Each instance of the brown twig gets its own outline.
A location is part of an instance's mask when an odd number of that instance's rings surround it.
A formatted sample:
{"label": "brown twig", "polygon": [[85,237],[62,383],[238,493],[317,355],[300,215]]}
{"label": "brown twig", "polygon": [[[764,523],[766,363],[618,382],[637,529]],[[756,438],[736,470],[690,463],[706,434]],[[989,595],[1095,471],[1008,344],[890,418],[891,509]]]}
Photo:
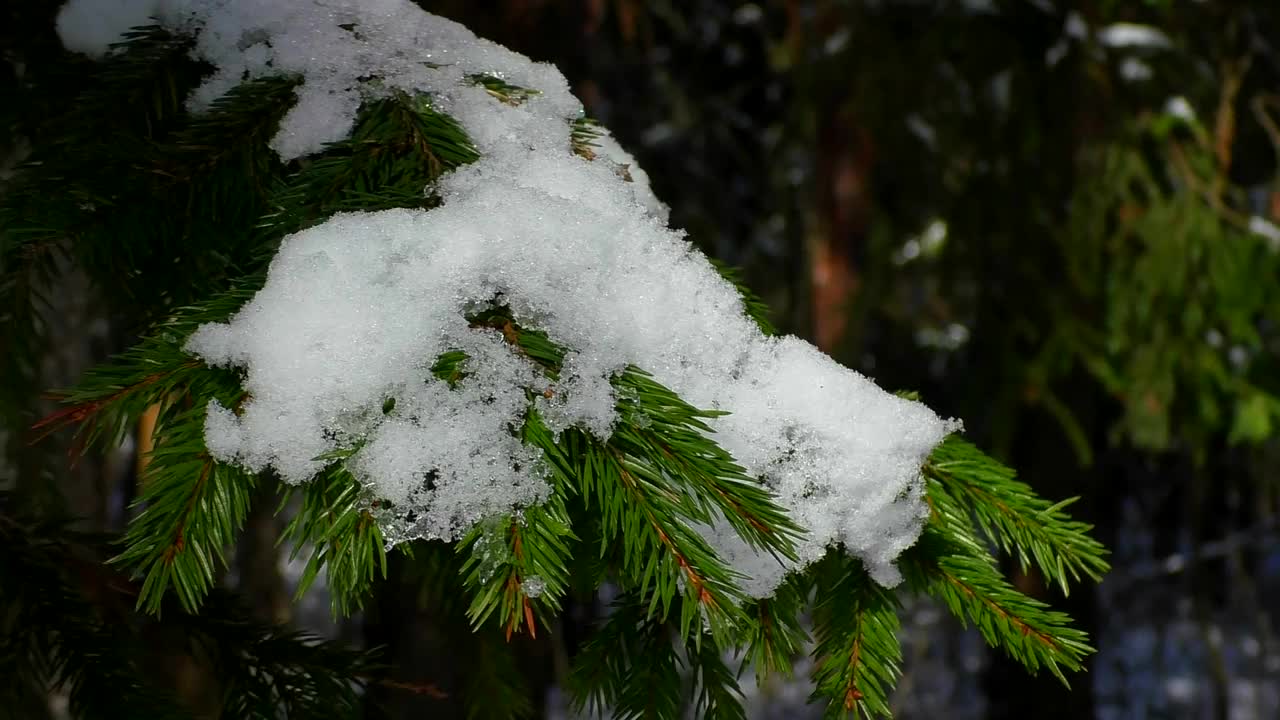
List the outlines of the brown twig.
{"label": "brown twig", "polygon": [[370,680],[378,686],[405,691],[439,700],[447,699],[449,695],[433,683],[415,683],[379,678],[372,678],[367,675],[360,675],[362,679]]}
{"label": "brown twig", "polygon": [[1218,167],[1212,188],[1212,197],[1220,201],[1226,186],[1231,164],[1237,125],[1236,121],[1235,104],[1245,76],[1251,64],[1252,56],[1247,55],[1233,60],[1224,60],[1221,65],[1222,85],[1214,124],[1214,152]]}
{"label": "brown twig", "polygon": [[846,710],[853,710],[859,700],[865,696],[857,687],[857,671],[860,661],[860,657],[862,634],[862,624],[863,618],[862,613],[858,612],[854,635],[855,639],[850,659],[848,680],[846,686],[844,703]]}

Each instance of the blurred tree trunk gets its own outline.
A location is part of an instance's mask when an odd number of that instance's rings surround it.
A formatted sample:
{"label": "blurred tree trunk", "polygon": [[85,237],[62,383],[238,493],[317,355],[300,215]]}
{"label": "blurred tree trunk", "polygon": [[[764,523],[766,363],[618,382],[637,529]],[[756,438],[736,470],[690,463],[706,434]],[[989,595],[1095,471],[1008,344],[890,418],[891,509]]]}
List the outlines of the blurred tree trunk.
{"label": "blurred tree trunk", "polygon": [[263,477],[236,548],[236,558],[239,575],[238,589],[245,599],[253,616],[265,622],[288,623],[292,616],[292,598],[281,572],[279,540],[280,530],[275,512],[279,501],[276,481]]}
{"label": "blurred tree trunk", "polygon": [[366,695],[366,717],[393,720],[416,720],[423,717],[438,720],[461,720],[467,716],[460,695],[453,691],[461,674],[468,671],[456,663],[457,649],[452,647],[443,624],[419,608],[419,593],[406,576],[406,566],[410,560],[401,553],[389,553],[387,559],[388,569],[387,578],[375,582],[372,600],[365,608],[363,629],[367,648],[382,648],[382,660],[393,668],[392,682],[410,685],[435,685],[448,694],[444,698],[408,692],[393,685],[371,686]]}
{"label": "blurred tree trunk", "polygon": [[856,253],[866,241],[872,217],[871,177],[875,154],[870,134],[858,123],[853,111],[846,109],[822,113],[817,137],[815,186],[818,193],[815,210],[817,216],[811,225],[809,246],[812,314],[811,336],[817,346],[828,353],[840,347],[848,329],[850,307],[859,288],[859,278],[856,268]]}

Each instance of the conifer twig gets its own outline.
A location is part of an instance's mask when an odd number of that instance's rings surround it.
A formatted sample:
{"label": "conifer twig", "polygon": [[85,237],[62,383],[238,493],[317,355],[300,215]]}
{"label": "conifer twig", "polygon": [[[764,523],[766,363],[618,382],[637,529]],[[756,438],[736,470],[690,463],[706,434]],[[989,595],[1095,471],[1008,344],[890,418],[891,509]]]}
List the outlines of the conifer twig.
{"label": "conifer twig", "polygon": [[1033,673],[1044,667],[1065,685],[1067,681],[1064,672],[1081,670],[1084,658],[1095,650],[1088,644],[1087,634],[1071,626],[1071,619],[1063,613],[1050,610],[1046,604],[1020,593],[1001,575],[993,560],[970,542],[958,542],[947,529],[930,525],[916,546],[903,555],[900,565],[910,587],[941,599],[955,616],[965,622],[972,622],[991,646],[999,647]]}
{"label": "conifer twig", "polygon": [[1065,511],[1071,500],[1054,504],[1040,497],[1027,485],[1017,480],[1014,472],[1000,464],[963,439],[951,435],[935,449],[924,467],[924,474],[929,479],[928,499],[935,514],[945,516],[939,519],[960,528],[975,522],[986,538],[1017,558],[1024,569],[1033,564],[1066,594],[1070,584],[1085,576],[1096,581],[1107,572],[1106,549],[1087,534],[1093,526],[1070,518]]}

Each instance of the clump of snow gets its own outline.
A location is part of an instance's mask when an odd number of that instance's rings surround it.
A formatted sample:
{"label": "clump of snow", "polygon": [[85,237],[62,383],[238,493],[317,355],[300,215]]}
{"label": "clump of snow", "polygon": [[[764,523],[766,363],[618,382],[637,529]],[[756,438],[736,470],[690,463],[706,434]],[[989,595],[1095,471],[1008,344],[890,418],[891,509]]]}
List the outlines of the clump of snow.
{"label": "clump of snow", "polygon": [[60,9],[56,22],[56,29],[64,46],[69,50],[97,57],[106,55],[112,43],[120,42],[127,31],[134,27],[149,25],[158,13],[161,0],[71,0]]}
{"label": "clump of snow", "polygon": [[[808,531],[794,566],[754,552],[722,522],[702,532],[746,578],[743,589],[755,596],[768,596],[786,574],[841,542],[883,584],[897,581],[894,558],[917,539],[926,513],[919,467],[938,441],[956,427],[920,404],[892,396],[797,338],[766,338],[746,315],[739,293],[679,233],[666,227],[666,212],[632,158],[605,134],[594,162],[571,150],[570,125],[582,110],[560,73],[476,37],[455,23],[426,14],[406,0],[160,0],[159,19],[197,37],[195,53],[218,69],[191,101],[200,108],[244,79],[285,73],[301,77],[297,105],[285,118],[273,145],[284,159],[305,155],[347,135],[360,102],[392,89],[428,95],[435,107],[459,120],[483,157],[440,179],[438,209],[341,214],[284,240],[262,290],[229,323],[203,325],[186,347],[210,364],[243,367],[249,400],[234,410],[209,406],[206,442],[214,456],[255,470],[274,469],[289,483],[305,482],[325,465],[328,452],[355,449],[346,465],[377,496],[394,504],[393,540],[424,536],[453,539],[485,517],[540,501],[548,491],[541,459],[515,437],[532,398],[553,429],[580,427],[606,439],[618,421],[610,378],[628,365],[640,366],[695,406],[729,412],[711,422],[715,440],[771,488]],[[466,317],[495,304],[505,305],[522,326],[541,329],[570,353],[555,383],[492,329],[472,327]],[[500,102],[467,78],[481,72],[538,92],[514,106]],[[437,356],[455,349],[468,357],[453,385],[430,372]]]}
{"label": "clump of snow", "polygon": [[616,170],[620,176],[632,182],[637,196],[646,206],[650,214],[666,223],[669,217],[669,207],[655,196],[652,191],[648,174],[639,166],[634,158],[615,140],[607,129],[599,128],[600,134],[594,141],[599,156],[614,164]]}

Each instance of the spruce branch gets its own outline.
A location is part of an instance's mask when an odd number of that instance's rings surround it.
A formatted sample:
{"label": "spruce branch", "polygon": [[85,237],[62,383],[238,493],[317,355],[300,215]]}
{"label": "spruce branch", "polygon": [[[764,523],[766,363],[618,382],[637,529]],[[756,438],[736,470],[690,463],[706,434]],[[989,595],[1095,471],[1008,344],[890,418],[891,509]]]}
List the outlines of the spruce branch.
{"label": "spruce branch", "polygon": [[[625,576],[638,580],[640,593],[651,598],[651,610],[666,618],[674,599],[683,592],[682,633],[701,615],[706,612],[718,633],[741,620],[741,591],[736,587],[736,576],[692,527],[711,525],[722,517],[750,544],[783,557],[792,557],[794,540],[803,532],[760,482],[748,476],[710,436],[714,433],[705,420],[718,416],[716,412],[697,410],[638,368],[628,368],[613,379],[620,421],[604,445],[579,430],[563,431],[559,443],[539,443],[552,466],[577,483],[582,501],[589,506],[594,495],[600,503],[602,546],[620,543]],[[495,326],[528,357],[542,365],[550,378],[556,379],[565,351],[540,332],[515,325],[505,308],[496,308],[471,319],[473,324]]]}
{"label": "spruce branch", "polygon": [[499,633],[483,629],[458,640],[468,659],[463,680],[463,700],[468,720],[505,720],[534,716],[534,706],[528,684],[514,654],[514,646]]}
{"label": "spruce branch", "polygon": [[891,593],[870,579],[858,560],[834,551],[815,567],[816,587],[816,602],[813,615],[816,644],[813,650],[815,661],[815,700],[821,698],[827,701],[826,717],[845,717],[850,713],[867,718],[890,717],[889,695],[900,673],[901,649],[897,636],[899,625],[896,600]]}
{"label": "spruce branch", "polygon": [[541,94],[538,90],[526,88],[511,84],[499,77],[489,74],[476,74],[469,76],[468,80],[474,84],[485,88],[491,96],[503,103],[514,106],[521,104],[530,97]]}
{"label": "spruce branch", "polygon": [[[707,523],[719,513],[751,546],[788,558],[794,558],[794,543],[804,532],[775,501],[771,492],[759,481],[746,474],[729,453],[714,442],[714,431],[705,421],[719,416],[720,412],[698,410],[640,368],[628,367],[612,379],[620,420],[608,444],[633,466],[628,470],[655,479],[682,493],[690,503],[687,510],[699,522]],[[500,324],[526,355],[543,365],[554,380],[565,352],[540,332],[523,328],[505,319]]]}
{"label": "spruce branch", "polygon": [[55,688],[67,692],[71,711],[77,716],[92,716],[117,707],[146,708],[151,716],[164,720],[186,719],[174,697],[146,681],[147,675],[137,661],[140,643],[126,631],[130,607],[117,602],[119,589],[128,583],[111,580],[82,545],[101,543],[101,539],[72,530],[69,518],[26,516],[8,492],[0,494],[0,539],[6,550],[0,557],[0,604],[6,611],[0,618],[0,670],[8,680],[0,686],[0,700],[9,711],[21,706],[23,694],[36,694],[47,708],[47,693]]}
{"label": "spruce branch", "polygon": [[[211,69],[209,65],[192,59],[193,38],[173,33],[160,25],[147,25],[128,30],[109,56],[86,66],[87,73],[76,102],[71,105],[67,114],[54,118],[47,137],[53,142],[41,145],[49,151],[101,147],[90,140],[103,140],[102,131],[107,128],[113,132],[112,140],[129,140],[131,145],[162,137],[187,116],[186,99]],[[112,148],[102,147],[101,152],[113,152]]]}
{"label": "spruce branch", "polygon": [[[643,429],[628,421],[619,424],[604,447],[580,431],[566,431],[558,444],[532,409],[525,427],[525,440],[542,449],[558,482],[555,498],[560,498],[576,477],[585,503],[593,493],[604,500],[603,544],[621,535],[624,566],[638,572],[642,595],[654,584],[651,609],[666,616],[681,585],[692,601],[683,605],[682,628],[686,629],[703,611],[721,620],[737,616],[740,598],[732,574],[690,524],[711,525],[716,508],[752,544],[789,556],[792,539],[801,532],[762,486],[744,473],[724,450],[703,435],[712,431],[702,420],[715,414],[698,411],[640,371],[632,368],[615,378],[621,415],[634,418],[637,412],[644,414]],[[542,364],[553,379],[565,352],[539,332],[521,329],[506,316],[507,310],[498,308],[471,319],[473,324],[496,326],[523,354]],[[521,614],[533,616],[520,591],[519,573],[506,575],[504,591],[481,594],[473,608],[473,622],[500,606],[508,628],[519,627]],[[453,377],[461,367],[461,357],[438,358],[432,370],[439,377]],[[521,533],[511,533],[509,550],[513,557]],[[582,451],[590,455],[575,467],[572,458]],[[562,523],[567,533],[567,521],[557,520],[551,524],[553,536]],[[569,563],[566,553],[560,567]],[[471,569],[478,578],[479,565]]]}
{"label": "spruce branch", "polygon": [[726,720],[745,720],[746,716],[742,693],[738,681],[738,674],[731,669],[725,659],[722,649],[715,643],[713,638],[706,637],[686,648],[692,674],[692,716],[698,718],[722,718]]}
{"label": "spruce branch", "polygon": [[80,68],[82,77],[67,78],[75,99],[39,126],[39,141],[0,197],[0,339],[6,383],[4,402],[11,407],[24,407],[39,375],[36,360],[41,357],[45,339],[43,315],[48,306],[47,294],[76,257],[81,234],[94,228],[84,208],[121,187],[120,158],[152,157],[152,141],[164,134],[183,109],[184,95],[197,83],[201,67],[186,58],[191,43],[154,26],[130,34],[131,52],[114,55],[105,62]]}
{"label": "spruce branch", "polygon": [[751,546],[794,560],[794,542],[805,532],[774,499],[773,495],[762,483],[746,474],[729,453],[711,439],[715,432],[704,422],[720,413],[695,409],[642,370],[632,367],[615,378],[614,386],[620,398],[619,410],[628,421],[621,424],[610,441],[618,450],[638,458],[651,459],[650,473],[664,473],[669,483],[688,494],[699,506],[699,511],[710,517],[716,511]]}
{"label": "spruce branch", "polygon": [[[227,168],[232,174],[225,181],[230,184],[233,180],[246,181],[252,190],[264,187],[252,173],[258,166],[279,167],[279,161],[274,153],[267,150],[267,145],[278,129],[280,119],[292,108],[294,92],[301,80],[292,76],[271,76],[241,83],[215,99],[207,110],[190,116],[186,123],[176,128],[165,140],[165,144],[148,170],[168,182],[183,184],[209,177],[214,169]],[[212,205],[224,208],[232,206],[226,199],[215,196],[207,199]],[[190,192],[192,202],[199,201],[200,190],[211,190],[213,186],[206,188],[193,187]]]}
{"label": "spruce branch", "polygon": [[[226,595],[214,594],[199,615],[186,615],[183,619],[201,656],[208,659],[221,682],[224,702],[220,712],[223,718],[277,717],[292,718],[349,718],[353,720],[363,717],[362,687],[370,683],[391,683],[383,678],[384,668],[372,655],[351,651],[332,641],[324,641],[305,633],[281,629],[245,619],[245,613]],[[439,692],[431,686],[399,686],[407,692]]]}
{"label": "spruce branch", "polygon": [[[704,519],[690,516],[687,508],[681,507],[680,497],[663,487],[661,475],[645,475],[641,462],[615,451],[604,453],[602,477],[616,476],[618,493],[610,501],[623,503],[623,512],[636,513],[622,522],[623,533],[641,532],[654,538],[657,543],[649,542],[648,553],[635,552],[627,557],[630,561],[629,576],[633,578],[640,573],[639,591],[647,595],[651,582],[656,590],[650,603],[651,613],[661,604],[665,618],[681,584],[686,601],[682,605],[680,633],[684,636],[700,618],[706,618],[715,630],[739,623],[742,614],[739,607],[742,597],[736,583],[738,574],[723,561],[702,537],[692,530],[683,516],[695,521]],[[603,496],[610,491],[598,488],[596,494]],[[663,565],[668,569],[664,575],[659,570]]]}
{"label": "spruce branch", "polygon": [[991,646],[999,647],[1033,673],[1044,667],[1064,684],[1068,684],[1063,671],[1080,671],[1085,657],[1093,652],[1086,633],[1071,626],[1071,618],[1064,613],[1050,610],[1046,604],[1018,592],[1002,575],[991,557],[975,546],[973,539],[957,539],[961,532],[953,525],[937,526],[928,526],[919,542],[902,556],[899,563],[910,588],[940,599],[961,622],[972,622]]}
{"label": "spruce branch", "polygon": [[206,451],[203,438],[205,411],[203,402],[196,407],[184,410],[173,408],[161,414],[156,433],[156,444],[144,475],[142,493],[135,505],[144,509],[130,524],[125,537],[126,549],[112,561],[145,576],[138,598],[139,607],[159,614],[165,592],[172,585],[184,610],[193,613],[214,583],[215,562],[225,564],[224,549],[232,544],[247,515],[256,478],[234,467],[214,460]]}
{"label": "spruce branch", "polygon": [[[568,568],[571,562],[571,543],[576,541],[566,509],[565,494],[571,491],[570,478],[553,466],[551,473],[552,495],[541,504],[523,508],[513,515],[482,524],[468,533],[459,545],[459,551],[469,549],[470,553],[462,568],[464,583],[475,595],[467,614],[473,627],[479,627],[496,611],[507,638],[526,627],[531,636],[536,637],[535,614],[546,620],[558,613],[568,585]],[[532,409],[525,424],[524,438],[538,448],[554,444],[550,433]]]}
{"label": "spruce branch", "polygon": [[[456,572],[472,596],[467,616],[475,628],[496,616],[507,637],[559,612],[577,542],[572,519],[584,509],[596,516],[586,540],[599,543],[601,558],[615,558],[625,599],[585,656],[625,648],[585,672],[586,695],[628,717],[679,712],[680,697],[671,693],[682,662],[672,636],[691,642],[685,658],[694,672],[697,712],[741,716],[735,681],[719,653],[734,637],[746,643],[748,656],[767,669],[786,671],[805,634],[797,622],[808,586],[789,580],[772,599],[747,603],[733,571],[698,531],[725,522],[750,545],[783,558],[794,558],[794,543],[803,533],[760,480],[749,476],[715,440],[710,421],[718,414],[696,409],[637,367],[613,377],[619,421],[606,442],[575,428],[553,435],[532,404],[520,437],[544,453],[553,490],[549,501],[477,526],[456,548],[467,555]],[[240,281],[208,302],[176,309],[147,339],[64,395],[70,407],[43,423],[41,430],[80,424],[87,445],[115,441],[152,404],[166,406],[139,517],[131,524],[119,562],[145,574],[138,605],[158,613],[166,587],[173,585],[184,610],[195,609],[212,586],[215,564],[244,519],[255,478],[211,459],[202,441],[204,406],[212,397],[232,406],[243,394],[238,373],[206,368],[181,350],[199,323],[226,319],[263,285],[265,265],[281,238],[344,210],[434,206],[430,188],[441,174],[478,157],[462,129],[424,98],[397,94],[364,107],[351,137],[309,161],[284,169],[263,149],[267,136],[288,106],[294,79],[272,78],[242,85],[198,119],[164,113],[168,124],[144,170],[168,200],[202,222],[214,217],[236,228],[256,225],[257,233],[240,233],[210,274],[210,285],[225,288],[229,269],[243,269]],[[1062,509],[1037,498],[1009,472],[960,440],[939,447],[925,468],[935,517],[930,533],[902,562],[912,584],[940,597],[1032,670],[1045,665],[1059,678],[1090,650],[1082,633],[1069,629],[1066,618],[1017,593],[1004,582],[967,524],[973,520],[988,538],[1059,585],[1106,571],[1102,549]],[[818,694],[829,699],[831,712],[883,716],[899,659],[893,598],[868,580],[859,563],[841,555],[815,569],[819,598],[815,613]],[[386,573],[385,540],[377,523],[384,510],[343,466],[360,443],[325,458],[336,461],[299,492],[302,506],[284,535],[309,556],[302,588],[327,571],[337,613],[357,608],[377,575]],[[12,292],[35,297],[19,280],[46,267],[61,237],[73,236],[76,256],[93,265],[106,264],[115,247],[98,236],[33,226],[6,228],[0,258],[17,257]],[[471,320],[495,328],[556,381],[566,352],[543,333],[522,327],[504,307]],[[94,217],[110,217],[97,232],[122,237],[136,220],[127,197],[91,187],[81,194]],[[242,678],[245,714],[265,707],[271,692],[321,697],[310,679],[254,678]],[[533,94],[491,76],[471,78],[502,102],[519,105]],[[729,268],[716,266],[744,297],[744,310],[768,333],[767,310]],[[435,376],[454,384],[466,374],[465,355],[445,353],[431,367]],[[574,151],[591,160],[598,131],[584,118],[570,128]],[[148,232],[189,241],[199,223],[148,228]],[[239,149],[227,139],[251,138]]]}
{"label": "spruce branch", "polygon": [[[158,26],[146,26],[127,32],[117,51],[100,62],[82,64],[74,76],[64,77],[74,98],[40,124],[40,141],[19,168],[15,182],[7,186],[2,207],[22,207],[29,212],[48,207],[55,212],[39,213],[41,219],[56,219],[66,214],[56,210],[68,210],[119,191],[120,170],[157,158],[156,145],[187,118],[186,98],[211,68],[190,58],[193,41]],[[17,221],[33,223],[34,217],[18,214]]]}
{"label": "spruce branch", "polygon": [[442,174],[478,159],[478,153],[456,121],[434,109],[427,98],[398,93],[362,107],[350,138],[333,144],[282,183],[271,201],[272,210],[259,225],[262,236],[259,265],[269,260],[279,239],[323,220],[339,211],[367,211],[397,207],[430,207],[436,203],[427,191]]}
{"label": "spruce branch", "polygon": [[[124,91],[140,108],[99,138],[73,126],[91,119],[78,109],[48,155],[23,169],[27,178],[0,208],[0,298],[16,301],[0,335],[4,349],[40,342],[39,294],[59,270],[59,253],[89,269],[99,284],[139,301],[138,318],[167,316],[143,342],[62,395],[69,407],[40,424],[43,431],[78,425],[86,446],[116,442],[148,407],[162,405],[160,429],[137,516],[115,561],[143,575],[136,606],[158,615],[171,585],[203,655],[212,659],[231,696],[224,710],[228,716],[315,716],[358,712],[358,687],[373,671],[364,658],[234,619],[203,620],[189,615],[200,604],[219,619],[229,617],[208,600],[218,562],[244,522],[256,477],[213,459],[203,440],[205,409],[211,399],[233,408],[245,396],[239,372],[205,367],[181,349],[202,322],[226,320],[265,283],[268,262],[283,238],[342,211],[434,207],[434,184],[444,173],[479,157],[460,125],[424,97],[395,92],[362,107],[350,137],[305,160],[281,164],[266,144],[292,103],[297,78],[275,77],[243,83],[194,118],[181,101],[205,69],[186,58],[191,44],[152,27],[133,34],[102,73],[114,104]],[[534,397],[518,435],[545,457],[552,493],[547,501],[480,524],[455,545],[426,544],[446,594],[460,583],[470,595],[469,608],[437,602],[487,637],[476,654],[493,675],[478,682],[514,714],[531,710],[507,646],[486,621],[495,616],[507,637],[559,613],[582,544],[599,544],[599,562],[589,571],[589,585],[615,578],[623,593],[601,631],[574,663],[577,701],[624,717],[676,717],[685,709],[680,670],[692,670],[693,710],[703,716],[743,717],[736,678],[720,653],[732,644],[746,644],[748,657],[767,670],[787,671],[806,634],[798,623],[811,585],[816,585],[817,695],[829,700],[828,714],[885,715],[900,656],[894,598],[868,578],[859,561],[834,553],[804,577],[790,578],[771,599],[749,601],[737,583],[742,577],[717,554],[703,532],[726,524],[753,548],[790,560],[803,532],[761,480],[750,476],[714,438],[714,412],[695,408],[638,367],[612,377],[618,421],[606,441],[577,428],[552,433],[537,410],[563,387]],[[939,448],[925,468],[934,516],[926,536],[901,562],[911,587],[932,593],[1033,671],[1045,665],[1060,679],[1092,650],[1064,616],[1016,592],[1001,576],[973,529],[1060,585],[1106,572],[1103,549],[1062,508],[1041,500],[1006,470],[959,440]],[[387,574],[386,541],[379,522],[401,511],[373,498],[344,464],[362,445],[357,441],[321,458],[332,463],[292,495],[301,505],[284,536],[309,557],[299,593],[325,570],[338,614],[359,606],[377,577]],[[116,659],[101,622],[58,636],[90,651],[81,657],[33,646],[25,686],[68,672],[96,699],[114,676],[75,665],[95,655]],[[566,350],[501,307],[469,320],[493,328],[557,382]],[[519,106],[538,93],[486,74],[468,78],[502,103]],[[591,161],[602,132],[581,117],[570,126],[571,151]],[[767,309],[732,270],[715,266],[741,293],[745,312],[768,334]],[[436,357],[430,372],[452,386],[469,372],[463,353]],[[75,152],[86,145],[99,149],[88,172]],[[181,210],[155,221],[149,208],[156,203]],[[63,198],[42,197],[81,175]],[[138,703],[146,688],[127,686],[125,696]],[[72,608],[55,593],[50,607]]]}
{"label": "spruce branch", "polygon": [[[48,356],[47,319],[49,315],[49,291],[56,286],[54,278],[59,275],[66,256],[66,244],[53,240],[38,242],[18,239],[5,229],[4,207],[0,205],[0,373],[6,380],[0,387],[0,417],[4,417],[10,432],[31,422],[34,414],[32,409],[41,387],[41,359]],[[7,445],[21,440],[10,434]]]}
{"label": "spruce branch", "polygon": [[[39,429],[48,433],[74,423],[83,426],[85,447],[116,445],[145,409],[168,397],[188,392],[202,394],[201,384],[235,381],[235,373],[206,367],[182,350],[185,340],[203,323],[225,321],[249,300],[265,282],[264,268],[281,238],[339,211],[380,207],[416,207],[426,202],[423,190],[441,174],[476,158],[476,152],[454,120],[432,110],[425,100],[398,95],[365,108],[350,139],[331,146],[325,153],[278,184],[269,203],[275,210],[261,221],[253,270],[231,282],[231,287],[201,302],[175,309],[135,347],[85,374],[77,387],[55,395],[70,406],[42,422]],[[267,79],[256,85],[242,86],[223,102],[227,107],[281,105],[266,98],[291,90],[292,79]],[[204,155],[232,142],[210,140],[206,133],[188,129],[181,144],[190,163],[205,162]],[[193,124],[198,129],[209,125],[212,131],[259,132],[270,123],[247,126],[219,121],[216,113]],[[36,318],[36,313],[21,313],[13,317]],[[31,297],[29,292],[14,292],[15,297]],[[272,155],[256,151],[255,157]]]}
{"label": "spruce branch", "polygon": [[[265,212],[286,167],[268,146],[282,119],[294,104],[297,77],[268,77],[240,84],[214,101],[208,109],[193,115],[159,144],[153,159],[132,169],[145,196],[123,195],[111,206],[100,235],[82,243],[81,262],[88,267],[110,267],[116,262],[115,253],[131,252],[133,269],[145,271],[146,284],[123,283],[123,290],[143,294],[138,299],[144,307],[162,309],[199,300],[225,288],[250,265],[257,248],[251,229]],[[157,216],[151,209],[156,205],[183,208],[183,212]]]}
{"label": "spruce branch", "polygon": [[217,398],[225,407],[234,404],[242,393],[239,375],[228,369],[207,367],[182,349],[188,337],[202,323],[225,319],[251,297],[254,291],[250,286],[240,285],[206,302],[182,308],[154,327],[152,333],[131,349],[86,372],[74,388],[54,392],[53,396],[67,406],[40,421],[34,428],[40,437],[67,427],[77,427],[83,449],[116,447],[147,408],[174,398],[204,399]]}
{"label": "spruce branch", "polygon": [[147,640],[159,633],[180,632],[190,658],[207,664],[215,684],[221,691],[223,718],[262,717],[308,718],[359,717],[361,685],[382,680],[382,669],[371,654],[346,650],[335,643],[251,620],[235,599],[215,589],[196,615],[172,606],[161,618],[134,615],[133,606],[141,603],[141,586],[99,562],[107,547],[106,538],[74,530],[69,517],[32,517],[21,510],[10,493],[0,493],[0,540],[8,550],[0,558],[0,605],[10,610],[0,622],[11,622],[0,635],[0,671],[17,682],[0,685],[0,698],[6,702],[29,686],[36,688],[46,703],[48,691],[58,686],[69,693],[72,714],[78,717],[137,717],[182,720],[192,717],[171,693],[148,682],[156,676],[145,661],[154,653]]}
{"label": "spruce branch", "polygon": [[682,705],[681,660],[673,641],[674,631],[668,623],[652,615],[648,601],[636,594],[626,594],[611,606],[608,618],[574,659],[567,685],[576,711],[598,716],[608,713],[618,720],[644,718],[678,718]]}
{"label": "spruce branch", "polygon": [[371,509],[372,501],[359,482],[340,462],[328,467],[307,483],[289,488],[282,499],[280,509],[284,509],[295,495],[301,495],[300,506],[281,535],[280,542],[290,542],[293,547],[291,560],[304,552],[310,553],[295,592],[299,599],[315,580],[321,570],[325,571],[334,616],[344,616],[361,607],[375,578],[387,576],[386,543],[379,525]]}
{"label": "spruce branch", "polygon": [[1034,563],[1049,582],[1057,583],[1065,596],[1069,591],[1069,583],[1080,581],[1082,574],[1097,582],[1108,570],[1105,547],[1087,534],[1093,526],[1070,518],[1064,510],[1074,499],[1054,504],[1036,495],[1030,486],[1017,480],[1015,473],[983,453],[970,443],[953,434],[935,449],[922,470],[928,479],[928,497],[934,512],[947,516],[949,523],[958,524],[975,522],[985,537],[1004,551],[1016,557],[1024,570]]}
{"label": "spruce branch", "polygon": [[582,431],[573,428],[562,432],[558,441],[544,448],[545,457],[553,471],[571,479],[584,509],[598,518],[600,557],[616,552],[621,565],[621,582],[649,599],[648,612],[666,619],[674,602],[683,594],[682,629],[687,629],[703,611],[716,629],[737,623],[739,594],[730,571],[701,536],[694,532],[682,517],[688,515],[679,495],[628,469],[628,458]]}
{"label": "spruce branch", "polygon": [[603,554],[611,547],[620,548],[622,583],[649,600],[649,613],[666,619],[677,599],[681,596],[681,632],[683,636],[699,618],[706,618],[717,633],[728,630],[742,619],[741,593],[735,582],[737,576],[690,525],[710,520],[694,507],[687,496],[672,489],[661,475],[650,472],[645,464],[611,446],[602,444],[579,430],[564,431],[560,440],[567,457],[578,461],[575,473],[582,500],[589,509],[595,504],[602,534],[598,540]]}
{"label": "spruce branch", "polygon": [[574,153],[588,160],[595,160],[597,156],[594,148],[598,147],[595,142],[602,134],[597,121],[587,116],[576,118],[571,127],[571,146]]}
{"label": "spruce branch", "polygon": [[759,599],[748,605],[746,609],[750,622],[745,625],[742,643],[745,647],[743,666],[751,665],[758,675],[776,671],[788,677],[792,674],[793,659],[799,655],[809,637],[801,621],[808,602],[810,588],[807,579],[811,573],[793,573],[780,585],[771,597]]}
{"label": "spruce branch", "polygon": [[[245,260],[247,229],[265,209],[267,195],[283,168],[266,145],[291,103],[293,80],[270,78],[243,84],[217,100],[207,112],[188,116],[180,100],[200,75],[190,73],[161,87],[146,85],[137,106],[119,112],[120,96],[112,96],[108,108],[92,97],[82,101],[100,114],[91,118],[73,111],[65,134],[20,169],[19,181],[0,209],[0,231],[31,247],[66,242],[69,256],[113,302],[151,320],[173,305],[188,302],[225,287],[228,269]],[[171,84],[178,84],[176,107],[169,109]],[[155,206],[183,208],[182,213],[155,213]],[[109,119],[145,115],[141,121],[120,123]],[[165,123],[152,121],[147,112],[164,114]]]}

